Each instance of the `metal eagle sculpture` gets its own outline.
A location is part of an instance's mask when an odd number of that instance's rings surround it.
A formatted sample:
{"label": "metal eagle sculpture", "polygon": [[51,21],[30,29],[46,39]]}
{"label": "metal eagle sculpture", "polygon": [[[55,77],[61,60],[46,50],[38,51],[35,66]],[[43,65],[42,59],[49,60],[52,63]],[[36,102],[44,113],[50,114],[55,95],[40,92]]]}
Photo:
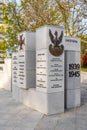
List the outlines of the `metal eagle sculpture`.
{"label": "metal eagle sculpture", "polygon": [[18,42],[18,46],[20,46],[20,50],[24,50],[23,49],[22,45],[24,44],[25,46],[25,41],[24,43],[25,39],[22,39],[23,35],[24,34],[20,35],[20,40]]}
{"label": "metal eagle sculpture", "polygon": [[[51,40],[52,44],[49,45],[49,50],[51,54],[55,56],[60,56],[63,52],[64,51],[64,46],[63,45],[60,45],[61,42],[62,42],[62,39],[63,39],[63,31],[62,30],[60,36],[58,37],[58,32],[56,31],[55,32],[54,35],[52,34],[51,30],[49,29],[49,36],[50,36],[50,40]],[[55,35],[55,36],[54,36]]]}

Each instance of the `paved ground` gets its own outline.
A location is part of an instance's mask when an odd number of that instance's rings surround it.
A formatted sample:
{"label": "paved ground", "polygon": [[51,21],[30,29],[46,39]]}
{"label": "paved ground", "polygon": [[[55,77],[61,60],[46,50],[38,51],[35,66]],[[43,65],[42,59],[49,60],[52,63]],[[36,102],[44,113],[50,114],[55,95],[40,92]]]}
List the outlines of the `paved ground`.
{"label": "paved ground", "polygon": [[39,121],[42,117],[43,115],[40,113],[36,111],[26,107],[26,106],[23,105],[15,102],[12,98],[11,93],[2,89],[0,91],[0,130],[34,130],[35,127]]}
{"label": "paved ground", "polygon": [[77,108],[73,109],[62,114],[55,115],[49,116],[44,116],[40,121],[36,127],[35,130],[87,130],[87,87],[82,87],[81,92],[81,106]]}
{"label": "paved ground", "polygon": [[81,107],[73,109],[62,114],[47,116],[40,113],[25,106],[14,101],[11,96],[11,93],[2,89],[0,91],[0,130],[87,130],[87,89],[86,87],[82,87],[81,96],[81,100],[82,104]]}

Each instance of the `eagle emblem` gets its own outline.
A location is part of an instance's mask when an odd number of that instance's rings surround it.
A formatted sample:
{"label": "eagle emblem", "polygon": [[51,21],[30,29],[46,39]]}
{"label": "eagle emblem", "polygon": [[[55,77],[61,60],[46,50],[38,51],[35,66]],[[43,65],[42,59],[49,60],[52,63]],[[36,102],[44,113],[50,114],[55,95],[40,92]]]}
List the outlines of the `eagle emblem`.
{"label": "eagle emblem", "polygon": [[18,46],[20,46],[20,50],[24,50],[23,49],[22,45],[24,44],[25,46],[25,41],[24,43],[25,39],[26,38],[22,39],[23,35],[24,34],[20,35],[20,40],[18,42]]}
{"label": "eagle emblem", "polygon": [[59,32],[55,31],[54,36],[52,33],[50,29],[49,30],[49,36],[52,43],[52,44],[49,45],[49,49],[50,53],[54,56],[58,56],[62,55],[62,54],[64,50],[64,46],[62,45],[60,45],[62,41],[63,37],[63,31],[61,31],[61,33],[59,37],[58,38],[58,33]]}

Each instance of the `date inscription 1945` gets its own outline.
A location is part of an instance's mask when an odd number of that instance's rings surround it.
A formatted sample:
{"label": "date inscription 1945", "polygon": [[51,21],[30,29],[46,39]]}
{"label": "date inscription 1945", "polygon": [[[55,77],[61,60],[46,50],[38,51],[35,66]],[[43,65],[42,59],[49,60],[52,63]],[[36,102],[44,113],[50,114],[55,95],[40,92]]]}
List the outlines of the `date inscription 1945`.
{"label": "date inscription 1945", "polygon": [[69,64],[69,77],[80,77],[80,64]]}

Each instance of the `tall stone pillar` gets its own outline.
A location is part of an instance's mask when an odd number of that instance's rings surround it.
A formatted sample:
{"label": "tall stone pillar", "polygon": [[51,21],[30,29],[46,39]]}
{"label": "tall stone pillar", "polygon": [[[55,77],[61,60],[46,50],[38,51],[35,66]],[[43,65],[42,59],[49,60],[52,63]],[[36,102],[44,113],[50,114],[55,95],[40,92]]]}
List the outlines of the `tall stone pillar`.
{"label": "tall stone pillar", "polygon": [[64,37],[63,30],[64,29],[51,26],[44,26],[42,27],[37,29],[36,34],[36,87],[37,91],[41,92],[46,98],[46,103],[43,102],[44,106],[46,106],[46,114],[51,114],[64,112],[64,44]]}
{"label": "tall stone pillar", "polygon": [[26,89],[33,88],[35,88],[36,84],[35,86],[36,77],[35,79],[36,72],[35,71],[36,61],[35,56],[36,58],[35,38],[35,33],[31,32],[24,32],[18,35],[18,37],[19,42],[18,43],[18,77],[19,77],[18,81],[19,79],[18,83],[19,81],[18,87]]}
{"label": "tall stone pillar", "polygon": [[80,106],[80,39],[71,37],[65,37],[65,108],[73,108],[79,106]]}

